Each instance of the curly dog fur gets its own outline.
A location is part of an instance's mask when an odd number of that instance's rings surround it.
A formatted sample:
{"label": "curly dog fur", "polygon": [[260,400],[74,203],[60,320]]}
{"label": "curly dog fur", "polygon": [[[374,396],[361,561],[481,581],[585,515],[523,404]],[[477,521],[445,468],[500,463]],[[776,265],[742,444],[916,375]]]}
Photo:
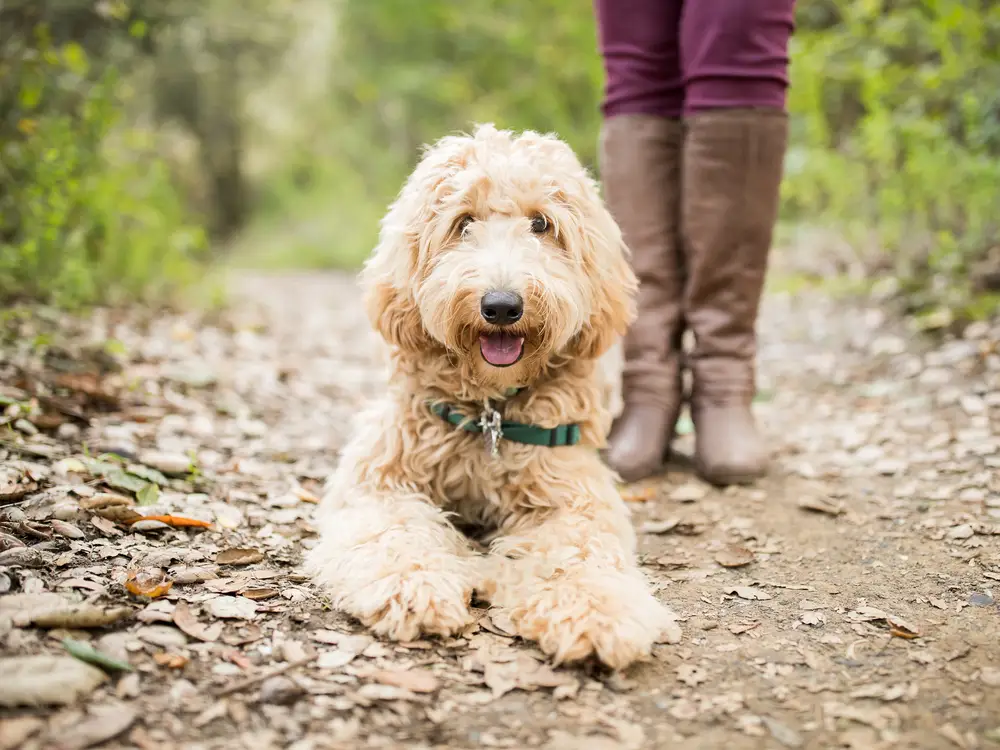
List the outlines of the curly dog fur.
{"label": "curly dog fur", "polygon": [[[519,635],[535,642],[558,663],[595,656],[614,669],[647,657],[654,643],[680,638],[673,614],[653,596],[635,561],[635,535],[613,474],[598,457],[610,423],[598,361],[633,319],[636,283],[619,230],[600,198],[598,188],[569,147],[555,137],[531,132],[516,134],[484,124],[470,136],[446,136],[427,151],[383,220],[380,239],[362,274],[370,320],[389,346],[391,377],[387,395],[362,415],[324,496],[319,519],[320,541],[307,560],[314,578],[331,593],[335,605],[388,639],[411,640],[423,634],[450,635],[470,625],[472,592],[505,611]],[[487,399],[499,405],[506,419],[548,427],[578,423],[582,440],[574,446],[544,447],[502,441],[498,458],[487,454],[482,435],[458,429],[428,410],[433,400],[453,404],[474,420]],[[489,364],[481,338],[497,331],[481,314],[482,295],[495,289],[513,291],[523,298],[523,317],[508,329],[524,341],[520,359],[507,367]],[[491,546],[481,555],[451,521],[455,518],[483,529]]]}

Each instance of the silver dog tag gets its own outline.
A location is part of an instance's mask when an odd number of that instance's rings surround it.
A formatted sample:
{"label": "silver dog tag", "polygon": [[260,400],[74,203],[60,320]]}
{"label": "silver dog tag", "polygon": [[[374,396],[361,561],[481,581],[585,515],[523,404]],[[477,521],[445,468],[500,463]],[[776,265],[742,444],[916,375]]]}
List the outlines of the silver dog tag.
{"label": "silver dog tag", "polygon": [[500,440],[503,436],[502,425],[502,419],[500,413],[487,404],[483,412],[479,423],[483,433],[487,453],[494,458],[498,457]]}

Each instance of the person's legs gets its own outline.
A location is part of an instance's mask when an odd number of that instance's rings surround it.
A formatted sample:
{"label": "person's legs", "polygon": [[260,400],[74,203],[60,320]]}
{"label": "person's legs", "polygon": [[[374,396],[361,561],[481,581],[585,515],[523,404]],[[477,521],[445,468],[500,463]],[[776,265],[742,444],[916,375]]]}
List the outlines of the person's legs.
{"label": "person's legs", "polygon": [[794,0],[699,0],[685,4],[681,32],[682,64],[686,86],[681,225],[687,272],[683,308],[687,324],[694,334],[695,345],[689,361],[693,377],[692,412],[696,433],[696,465],[706,479],[721,484],[750,481],[766,471],[766,454],[752,416],[751,405],[755,389],[756,321],[777,210],[787,135],[785,103],[789,38],[793,27]]}
{"label": "person's legs", "polygon": [[606,92],[602,110],[605,117],[601,135],[600,169],[606,200],[632,253],[633,266],[639,280],[638,318],[625,337],[625,367],[622,378],[624,411],[615,422],[609,439],[608,462],[627,482],[639,479],[659,469],[675,428],[681,402],[681,387],[679,354],[683,276],[679,244],[679,215],[683,101],[679,41],[681,0],[595,0],[599,29],[599,40],[606,73]]}

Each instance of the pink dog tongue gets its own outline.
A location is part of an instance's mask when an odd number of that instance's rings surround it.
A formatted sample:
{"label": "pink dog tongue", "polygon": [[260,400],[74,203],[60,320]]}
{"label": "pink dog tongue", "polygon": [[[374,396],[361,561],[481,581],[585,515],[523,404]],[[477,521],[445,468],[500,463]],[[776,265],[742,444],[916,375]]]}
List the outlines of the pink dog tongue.
{"label": "pink dog tongue", "polygon": [[507,366],[516,362],[521,355],[524,338],[519,336],[515,336],[501,332],[480,336],[481,353],[485,360],[493,366]]}

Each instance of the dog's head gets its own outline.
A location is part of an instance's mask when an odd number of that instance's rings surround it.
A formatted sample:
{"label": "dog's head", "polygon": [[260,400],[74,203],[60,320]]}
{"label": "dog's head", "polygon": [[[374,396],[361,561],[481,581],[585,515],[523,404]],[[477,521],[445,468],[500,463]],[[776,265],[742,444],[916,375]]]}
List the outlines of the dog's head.
{"label": "dog's head", "polygon": [[602,202],[596,185],[568,146],[555,137],[529,132],[517,135],[484,124],[471,136],[447,136],[427,151],[382,222],[380,241],[363,271],[370,318],[384,339],[407,354],[420,355],[444,348],[459,359],[470,376],[483,386],[498,388],[529,384],[556,358],[598,358],[633,319],[636,282],[619,229]]}

